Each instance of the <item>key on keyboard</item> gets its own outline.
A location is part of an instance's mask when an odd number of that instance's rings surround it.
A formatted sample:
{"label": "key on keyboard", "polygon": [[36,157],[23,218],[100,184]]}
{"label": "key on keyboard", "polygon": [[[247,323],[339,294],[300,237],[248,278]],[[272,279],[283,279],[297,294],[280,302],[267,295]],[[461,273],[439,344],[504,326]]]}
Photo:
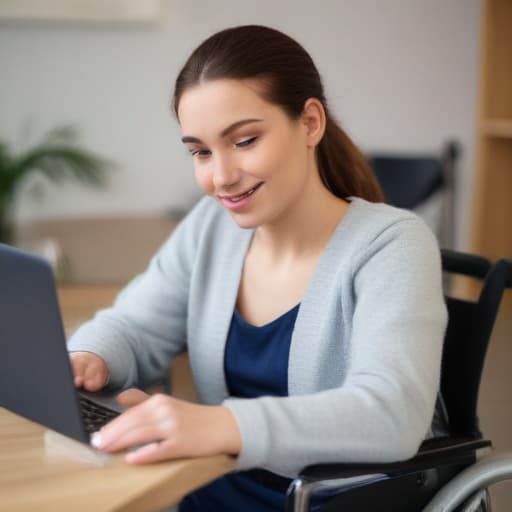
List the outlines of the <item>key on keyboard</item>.
{"label": "key on keyboard", "polygon": [[81,396],[79,400],[82,418],[83,418],[85,427],[87,432],[91,433],[95,432],[118,415],[119,413],[97,403],[91,401],[86,398]]}

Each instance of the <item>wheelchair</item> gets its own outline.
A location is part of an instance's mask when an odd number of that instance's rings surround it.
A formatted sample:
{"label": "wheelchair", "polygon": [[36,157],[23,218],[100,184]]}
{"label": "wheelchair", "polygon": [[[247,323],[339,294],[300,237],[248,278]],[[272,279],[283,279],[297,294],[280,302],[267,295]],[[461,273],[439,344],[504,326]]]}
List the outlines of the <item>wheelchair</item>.
{"label": "wheelchair", "polygon": [[[512,260],[503,259],[493,263],[482,257],[449,250],[441,250],[444,273],[465,275],[483,281],[477,301],[467,300],[446,295],[449,318],[443,349],[440,389],[449,419],[449,435],[429,439],[423,442],[416,456],[406,461],[389,463],[319,464],[304,468],[288,488],[286,511],[291,512],[305,512],[311,510],[324,512],[345,511],[384,512],[486,512],[491,508],[487,489],[490,485],[512,477],[512,453],[493,454],[491,441],[484,438],[479,428],[477,405],[479,386],[487,348],[504,290],[512,287]],[[321,497],[322,505],[314,504]]]}

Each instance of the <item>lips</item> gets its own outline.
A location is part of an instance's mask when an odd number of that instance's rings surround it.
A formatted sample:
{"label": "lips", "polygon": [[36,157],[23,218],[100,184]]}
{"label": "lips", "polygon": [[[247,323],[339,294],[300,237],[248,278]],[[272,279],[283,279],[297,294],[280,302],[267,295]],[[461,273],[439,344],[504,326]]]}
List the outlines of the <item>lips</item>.
{"label": "lips", "polygon": [[243,193],[238,195],[226,196],[221,196],[219,197],[223,200],[227,200],[231,202],[235,203],[239,202],[253,194],[263,183],[261,182],[254,187]]}

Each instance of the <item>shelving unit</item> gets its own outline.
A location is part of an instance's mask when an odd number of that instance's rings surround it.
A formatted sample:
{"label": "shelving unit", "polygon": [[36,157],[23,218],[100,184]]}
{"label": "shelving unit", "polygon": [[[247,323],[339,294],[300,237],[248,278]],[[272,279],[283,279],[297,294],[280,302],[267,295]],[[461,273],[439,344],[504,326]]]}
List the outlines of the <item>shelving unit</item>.
{"label": "shelving unit", "polygon": [[483,0],[482,9],[480,82],[479,103],[476,139],[477,165],[475,183],[472,247],[473,251],[493,259],[504,257],[512,258],[512,0]]}
{"label": "shelving unit", "polygon": [[488,120],[483,122],[483,132],[487,137],[502,138],[507,138],[512,139],[512,120]]}

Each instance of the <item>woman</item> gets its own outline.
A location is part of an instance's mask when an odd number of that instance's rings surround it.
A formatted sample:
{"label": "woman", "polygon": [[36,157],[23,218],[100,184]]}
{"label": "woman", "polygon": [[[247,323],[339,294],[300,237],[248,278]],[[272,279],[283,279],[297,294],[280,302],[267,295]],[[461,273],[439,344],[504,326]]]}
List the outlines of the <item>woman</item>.
{"label": "woman", "polygon": [[390,461],[411,457],[430,430],[438,388],[441,351],[446,315],[442,294],[439,251],[433,236],[416,215],[381,204],[382,193],[362,155],[329,114],[319,74],[309,55],[298,43],[278,31],[256,25],[228,29],[211,36],[192,53],[176,80],[173,105],[183,135],[182,140],[192,155],[197,182],[207,195],[183,221],[153,259],[147,271],[122,291],[115,304],[76,332],[69,344],[76,385],[94,392],[105,385],[124,388],[149,382],[166,372],[170,359],[188,349],[200,405],[161,395],[151,397],[133,390],[128,401],[139,403],[94,435],[93,444],[107,453],[144,444],[125,456],[129,463],[147,463],[167,459],[224,453],[236,456],[238,473],[229,475],[185,498],[180,510],[282,510],[287,478],[308,464],[333,461]]}

